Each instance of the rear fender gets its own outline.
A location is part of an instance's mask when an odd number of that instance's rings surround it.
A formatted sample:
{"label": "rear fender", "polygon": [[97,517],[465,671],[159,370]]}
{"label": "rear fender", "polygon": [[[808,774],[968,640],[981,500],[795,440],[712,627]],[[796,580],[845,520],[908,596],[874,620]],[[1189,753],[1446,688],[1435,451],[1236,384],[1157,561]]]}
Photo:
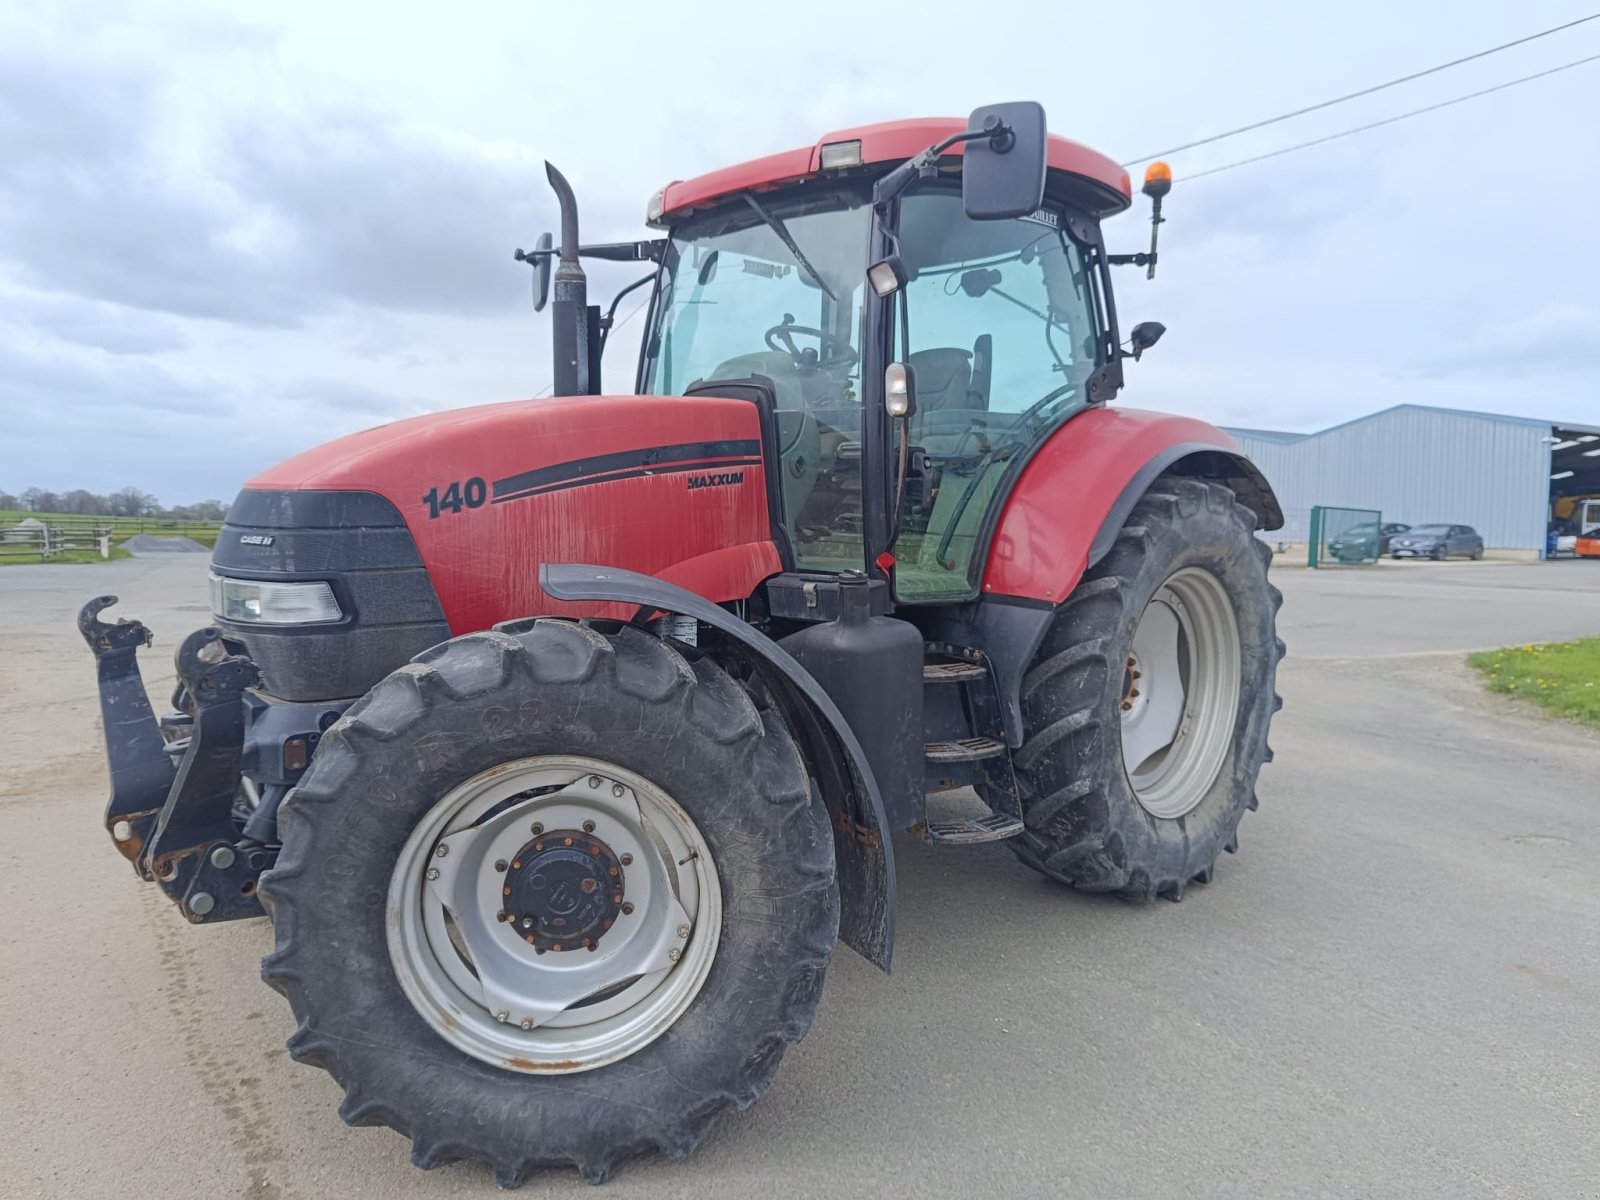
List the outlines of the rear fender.
{"label": "rear fender", "polygon": [[725,634],[783,712],[820,789],[833,825],[841,904],[840,939],[885,971],[889,970],[893,947],[896,882],[887,818],[866,754],[838,708],[817,682],[788,652],[744,621],[698,595],[663,580],[617,568],[580,564],[543,564],[539,573],[541,590],[562,601],[601,601],[693,617]]}
{"label": "rear fender", "polygon": [[1087,570],[1105,556],[1133,507],[1160,475],[1177,474],[1225,482],[1255,514],[1257,529],[1280,529],[1284,520],[1271,486],[1226,433],[1207,423],[1190,418],[1130,409],[1097,408],[1083,412],[1058,429],[1031,458],[1007,498],[990,547],[982,584],[983,595],[1060,604],[1072,591]]}

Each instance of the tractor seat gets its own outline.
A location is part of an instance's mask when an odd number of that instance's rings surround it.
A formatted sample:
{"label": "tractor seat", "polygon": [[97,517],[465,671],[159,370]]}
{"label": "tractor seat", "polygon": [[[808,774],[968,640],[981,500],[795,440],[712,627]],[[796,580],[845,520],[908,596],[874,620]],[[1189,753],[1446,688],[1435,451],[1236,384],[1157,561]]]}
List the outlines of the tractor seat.
{"label": "tractor seat", "polygon": [[955,347],[937,347],[911,353],[906,361],[915,373],[918,410],[928,412],[975,407],[971,399],[972,380],[971,351]]}
{"label": "tractor seat", "polygon": [[973,438],[973,431],[987,426],[988,412],[973,390],[972,351],[955,347],[937,347],[911,353],[906,360],[916,373],[917,414],[913,419],[912,442],[936,457],[975,453],[978,445]]}

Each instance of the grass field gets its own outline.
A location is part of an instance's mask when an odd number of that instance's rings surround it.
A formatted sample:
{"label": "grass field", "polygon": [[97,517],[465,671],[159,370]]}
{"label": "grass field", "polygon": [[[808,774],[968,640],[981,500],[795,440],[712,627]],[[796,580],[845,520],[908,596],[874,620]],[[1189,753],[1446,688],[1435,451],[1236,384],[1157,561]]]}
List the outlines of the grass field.
{"label": "grass field", "polygon": [[1600,636],[1567,643],[1534,644],[1472,654],[1467,661],[1483,673],[1491,691],[1533,701],[1555,714],[1600,728]]}

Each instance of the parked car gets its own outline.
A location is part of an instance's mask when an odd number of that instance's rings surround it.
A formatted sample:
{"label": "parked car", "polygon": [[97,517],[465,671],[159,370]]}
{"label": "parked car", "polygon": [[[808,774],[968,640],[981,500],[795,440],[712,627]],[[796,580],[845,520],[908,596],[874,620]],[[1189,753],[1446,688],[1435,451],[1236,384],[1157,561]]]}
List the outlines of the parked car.
{"label": "parked car", "polygon": [[1411,526],[1397,523],[1385,523],[1380,526],[1375,523],[1368,522],[1352,526],[1328,543],[1329,554],[1338,562],[1353,562],[1373,559],[1390,551],[1392,539],[1397,535],[1409,531]]}
{"label": "parked car", "polygon": [[1461,525],[1432,524],[1413,527],[1405,533],[1394,537],[1390,544],[1390,554],[1396,559],[1408,557],[1428,557],[1438,560],[1459,556],[1481,559],[1484,553],[1484,543],[1482,538],[1471,526]]}

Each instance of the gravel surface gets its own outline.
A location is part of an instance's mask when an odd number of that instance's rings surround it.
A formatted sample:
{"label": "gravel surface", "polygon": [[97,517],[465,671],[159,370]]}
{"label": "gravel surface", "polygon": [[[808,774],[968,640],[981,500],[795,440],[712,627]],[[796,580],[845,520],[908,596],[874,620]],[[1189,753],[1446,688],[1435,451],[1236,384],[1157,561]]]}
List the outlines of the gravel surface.
{"label": "gravel surface", "polygon": [[[1144,909],[1071,893],[1032,876],[1000,846],[940,850],[903,840],[897,971],[888,978],[841,949],[816,1024],[760,1104],[727,1120],[694,1160],[633,1166],[606,1187],[606,1197],[882,1196],[1577,1197],[1600,1192],[1600,737],[1484,693],[1460,660],[1465,649],[1600,633],[1600,563],[1417,565],[1367,571],[1283,572],[1284,700],[1257,812],[1211,886]],[[474,1164],[415,1172],[397,1134],[340,1124],[334,1082],[286,1059],[287,1006],[256,979],[271,934],[264,921],[192,929],[120,861],[98,824],[105,789],[92,661],[71,622],[92,591],[114,592],[158,633],[145,676],[159,704],[169,690],[172,648],[207,617],[204,557],[177,555],[78,568],[14,567],[1,574],[0,708],[14,749],[0,767],[0,1007],[8,1036],[0,1065],[0,1193],[9,1196],[317,1197],[494,1196],[492,1177]],[[594,1195],[572,1173],[548,1173],[527,1186],[528,1195]]]}

